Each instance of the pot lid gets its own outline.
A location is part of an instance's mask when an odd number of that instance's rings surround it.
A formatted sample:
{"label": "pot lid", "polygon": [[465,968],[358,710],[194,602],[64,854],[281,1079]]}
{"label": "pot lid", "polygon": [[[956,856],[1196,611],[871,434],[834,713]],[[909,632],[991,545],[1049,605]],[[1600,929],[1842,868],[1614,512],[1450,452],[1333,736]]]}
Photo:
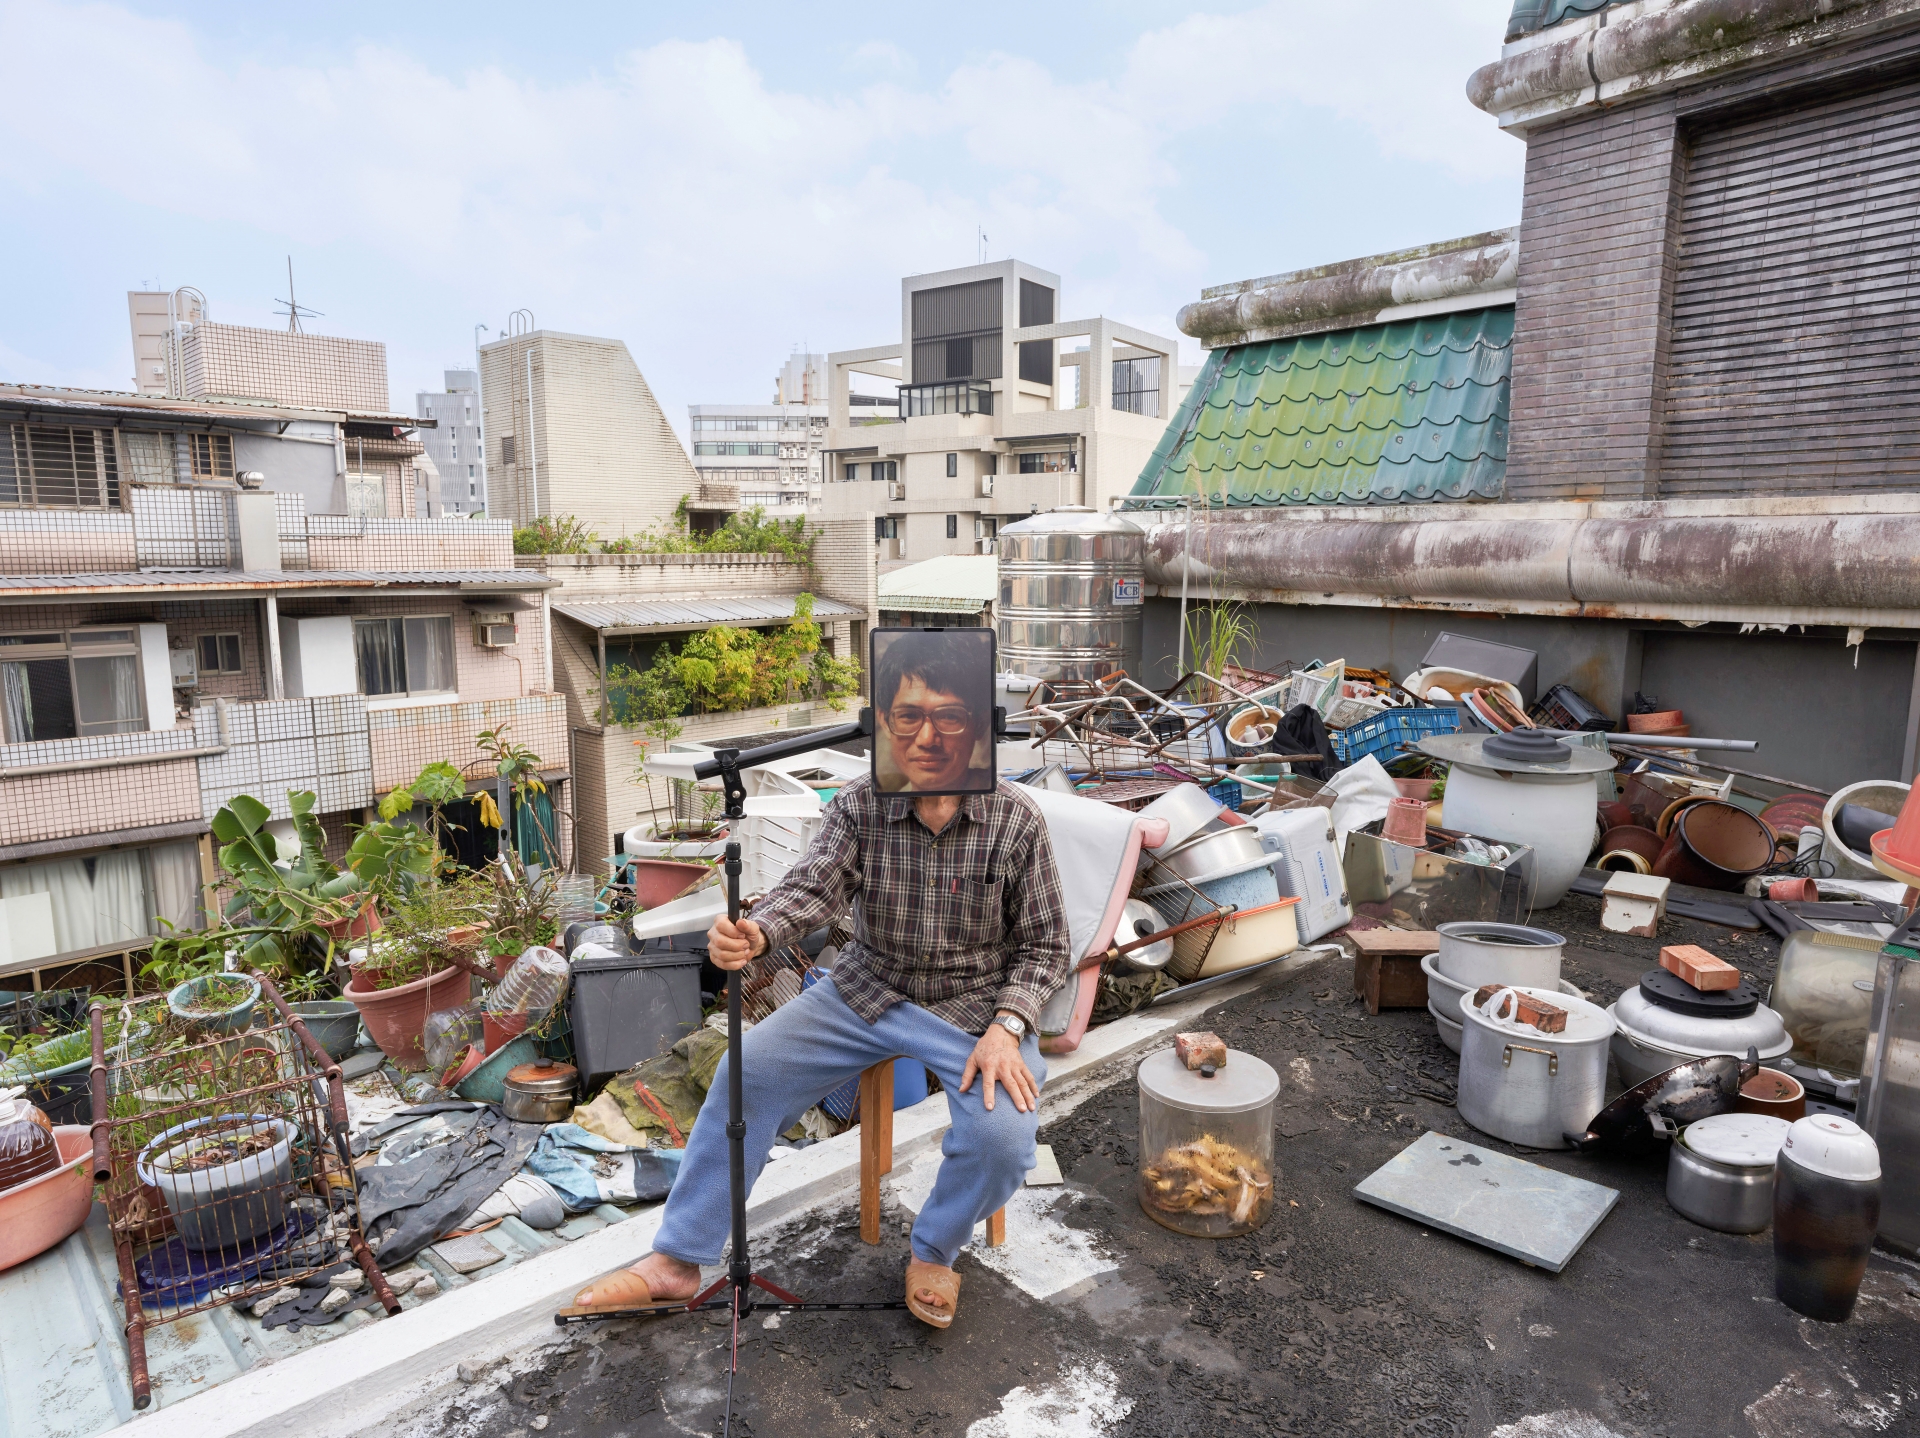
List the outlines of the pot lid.
{"label": "pot lid", "polygon": [[1232,1114],[1251,1110],[1273,1102],[1280,1086],[1276,1070],[1255,1055],[1228,1049],[1226,1062],[1211,1078],[1187,1069],[1171,1048],[1149,1056],[1140,1065],[1136,1076],[1141,1093],[1170,1108],[1204,1114]]}
{"label": "pot lid", "polygon": [[1760,991],[1752,980],[1744,977],[1733,990],[1705,991],[1696,988],[1668,970],[1656,967],[1643,975],[1639,983],[1640,992],[1653,1004],[1679,1014],[1715,1019],[1741,1018],[1753,1013],[1760,1006]]}
{"label": "pot lid", "polygon": [[[1486,772],[1582,778],[1613,768],[1616,760],[1607,750],[1571,745],[1541,734],[1550,749],[1537,740],[1519,739],[1515,734],[1495,735],[1454,733],[1427,736],[1411,747],[1430,756]],[[1521,747],[1518,758],[1493,747],[1496,740],[1513,741]]]}
{"label": "pot lid", "polygon": [[1803,1168],[1832,1177],[1850,1181],[1873,1181],[1881,1176],[1880,1157],[1874,1140],[1852,1121],[1838,1115],[1821,1114],[1808,1116],[1792,1123],[1780,1152]]}
{"label": "pot lid", "polygon": [[[1152,906],[1141,900],[1129,898],[1125,903],[1121,920],[1112,941],[1116,946],[1137,942],[1167,927],[1166,921]],[[1170,939],[1162,939],[1122,955],[1122,961],[1139,968],[1157,969],[1165,966],[1172,956],[1174,942]]]}
{"label": "pot lid", "polygon": [[1679,1139],[1687,1148],[1705,1159],[1735,1167],[1772,1168],[1791,1126],[1788,1121],[1774,1116],[1727,1112],[1700,1119],[1684,1128]]}
{"label": "pot lid", "polygon": [[1517,1021],[1488,1017],[1473,1003],[1475,989],[1463,989],[1457,1000],[1457,1012],[1463,1015],[1467,1025],[1490,1029],[1505,1039],[1515,1039],[1548,1049],[1610,1038],[1615,1030],[1614,1020],[1606,1010],[1577,997],[1566,994],[1554,987],[1511,985],[1516,992],[1529,994],[1566,1010],[1568,1017],[1565,1029],[1555,1033],[1545,1033],[1534,1027]]}
{"label": "pot lid", "polygon": [[1778,1013],[1766,1005],[1758,1005],[1746,1015],[1713,1017],[1676,1011],[1650,1002],[1639,987],[1624,990],[1612,1008],[1622,1029],[1654,1046],[1687,1056],[1725,1053],[1744,1058],[1750,1047],[1757,1049],[1762,1060],[1775,1057],[1791,1048],[1792,1042]]}
{"label": "pot lid", "polygon": [[575,1087],[578,1070],[572,1065],[550,1059],[515,1066],[505,1075],[504,1084],[517,1091],[531,1095],[571,1094]]}

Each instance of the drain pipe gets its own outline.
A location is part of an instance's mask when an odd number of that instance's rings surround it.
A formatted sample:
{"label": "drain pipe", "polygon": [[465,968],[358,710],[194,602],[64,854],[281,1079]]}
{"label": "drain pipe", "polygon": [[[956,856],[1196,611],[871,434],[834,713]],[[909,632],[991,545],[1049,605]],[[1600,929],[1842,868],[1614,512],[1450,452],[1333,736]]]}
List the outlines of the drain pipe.
{"label": "drain pipe", "polygon": [[0,768],[0,779],[7,779],[59,773],[80,772],[218,756],[227,753],[231,745],[228,710],[226,698],[215,698],[215,710],[220,742],[217,746],[178,750],[168,750],[139,754],[53,762]]}

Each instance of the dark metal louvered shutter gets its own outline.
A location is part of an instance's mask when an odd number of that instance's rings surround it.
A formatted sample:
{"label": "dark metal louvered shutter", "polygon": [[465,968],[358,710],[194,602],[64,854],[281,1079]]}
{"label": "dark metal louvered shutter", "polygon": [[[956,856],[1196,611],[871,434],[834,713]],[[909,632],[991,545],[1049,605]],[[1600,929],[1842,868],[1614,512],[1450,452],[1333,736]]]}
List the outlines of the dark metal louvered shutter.
{"label": "dark metal louvered shutter", "polygon": [[1675,275],[1659,491],[1675,497],[1913,488],[1920,479],[1920,140],[1920,78],[1704,129],[1694,134],[1680,217],[1681,243]]}

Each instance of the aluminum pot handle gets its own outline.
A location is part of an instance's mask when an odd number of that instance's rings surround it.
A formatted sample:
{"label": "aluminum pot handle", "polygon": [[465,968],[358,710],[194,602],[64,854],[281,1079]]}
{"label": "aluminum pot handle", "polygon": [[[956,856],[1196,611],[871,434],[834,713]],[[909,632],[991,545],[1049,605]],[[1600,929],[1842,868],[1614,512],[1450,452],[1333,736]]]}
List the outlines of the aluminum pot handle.
{"label": "aluminum pot handle", "polygon": [[1535,1053],[1548,1057],[1548,1075],[1553,1076],[1558,1074],[1557,1052],[1529,1045],[1509,1043],[1503,1046],[1503,1067],[1511,1067],[1513,1055],[1516,1050]]}

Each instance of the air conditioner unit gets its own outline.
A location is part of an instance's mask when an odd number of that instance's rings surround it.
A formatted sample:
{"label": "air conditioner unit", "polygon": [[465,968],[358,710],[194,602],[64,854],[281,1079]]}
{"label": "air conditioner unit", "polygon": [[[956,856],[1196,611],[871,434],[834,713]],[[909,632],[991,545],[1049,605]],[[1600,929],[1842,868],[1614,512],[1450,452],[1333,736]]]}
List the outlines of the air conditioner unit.
{"label": "air conditioner unit", "polygon": [[888,499],[892,501],[904,501],[906,497],[904,481],[889,481],[888,486]]}
{"label": "air conditioner unit", "polygon": [[992,498],[994,491],[995,475],[988,474],[979,476],[979,496],[985,498]]}
{"label": "air conditioner unit", "polygon": [[514,646],[517,642],[517,623],[510,613],[496,612],[492,613],[479,613],[474,616],[474,640],[477,647],[496,649]]}
{"label": "air conditioner unit", "polygon": [[197,654],[194,648],[183,640],[179,642],[181,647],[170,647],[169,652],[171,683],[173,688],[191,688],[198,684]]}

